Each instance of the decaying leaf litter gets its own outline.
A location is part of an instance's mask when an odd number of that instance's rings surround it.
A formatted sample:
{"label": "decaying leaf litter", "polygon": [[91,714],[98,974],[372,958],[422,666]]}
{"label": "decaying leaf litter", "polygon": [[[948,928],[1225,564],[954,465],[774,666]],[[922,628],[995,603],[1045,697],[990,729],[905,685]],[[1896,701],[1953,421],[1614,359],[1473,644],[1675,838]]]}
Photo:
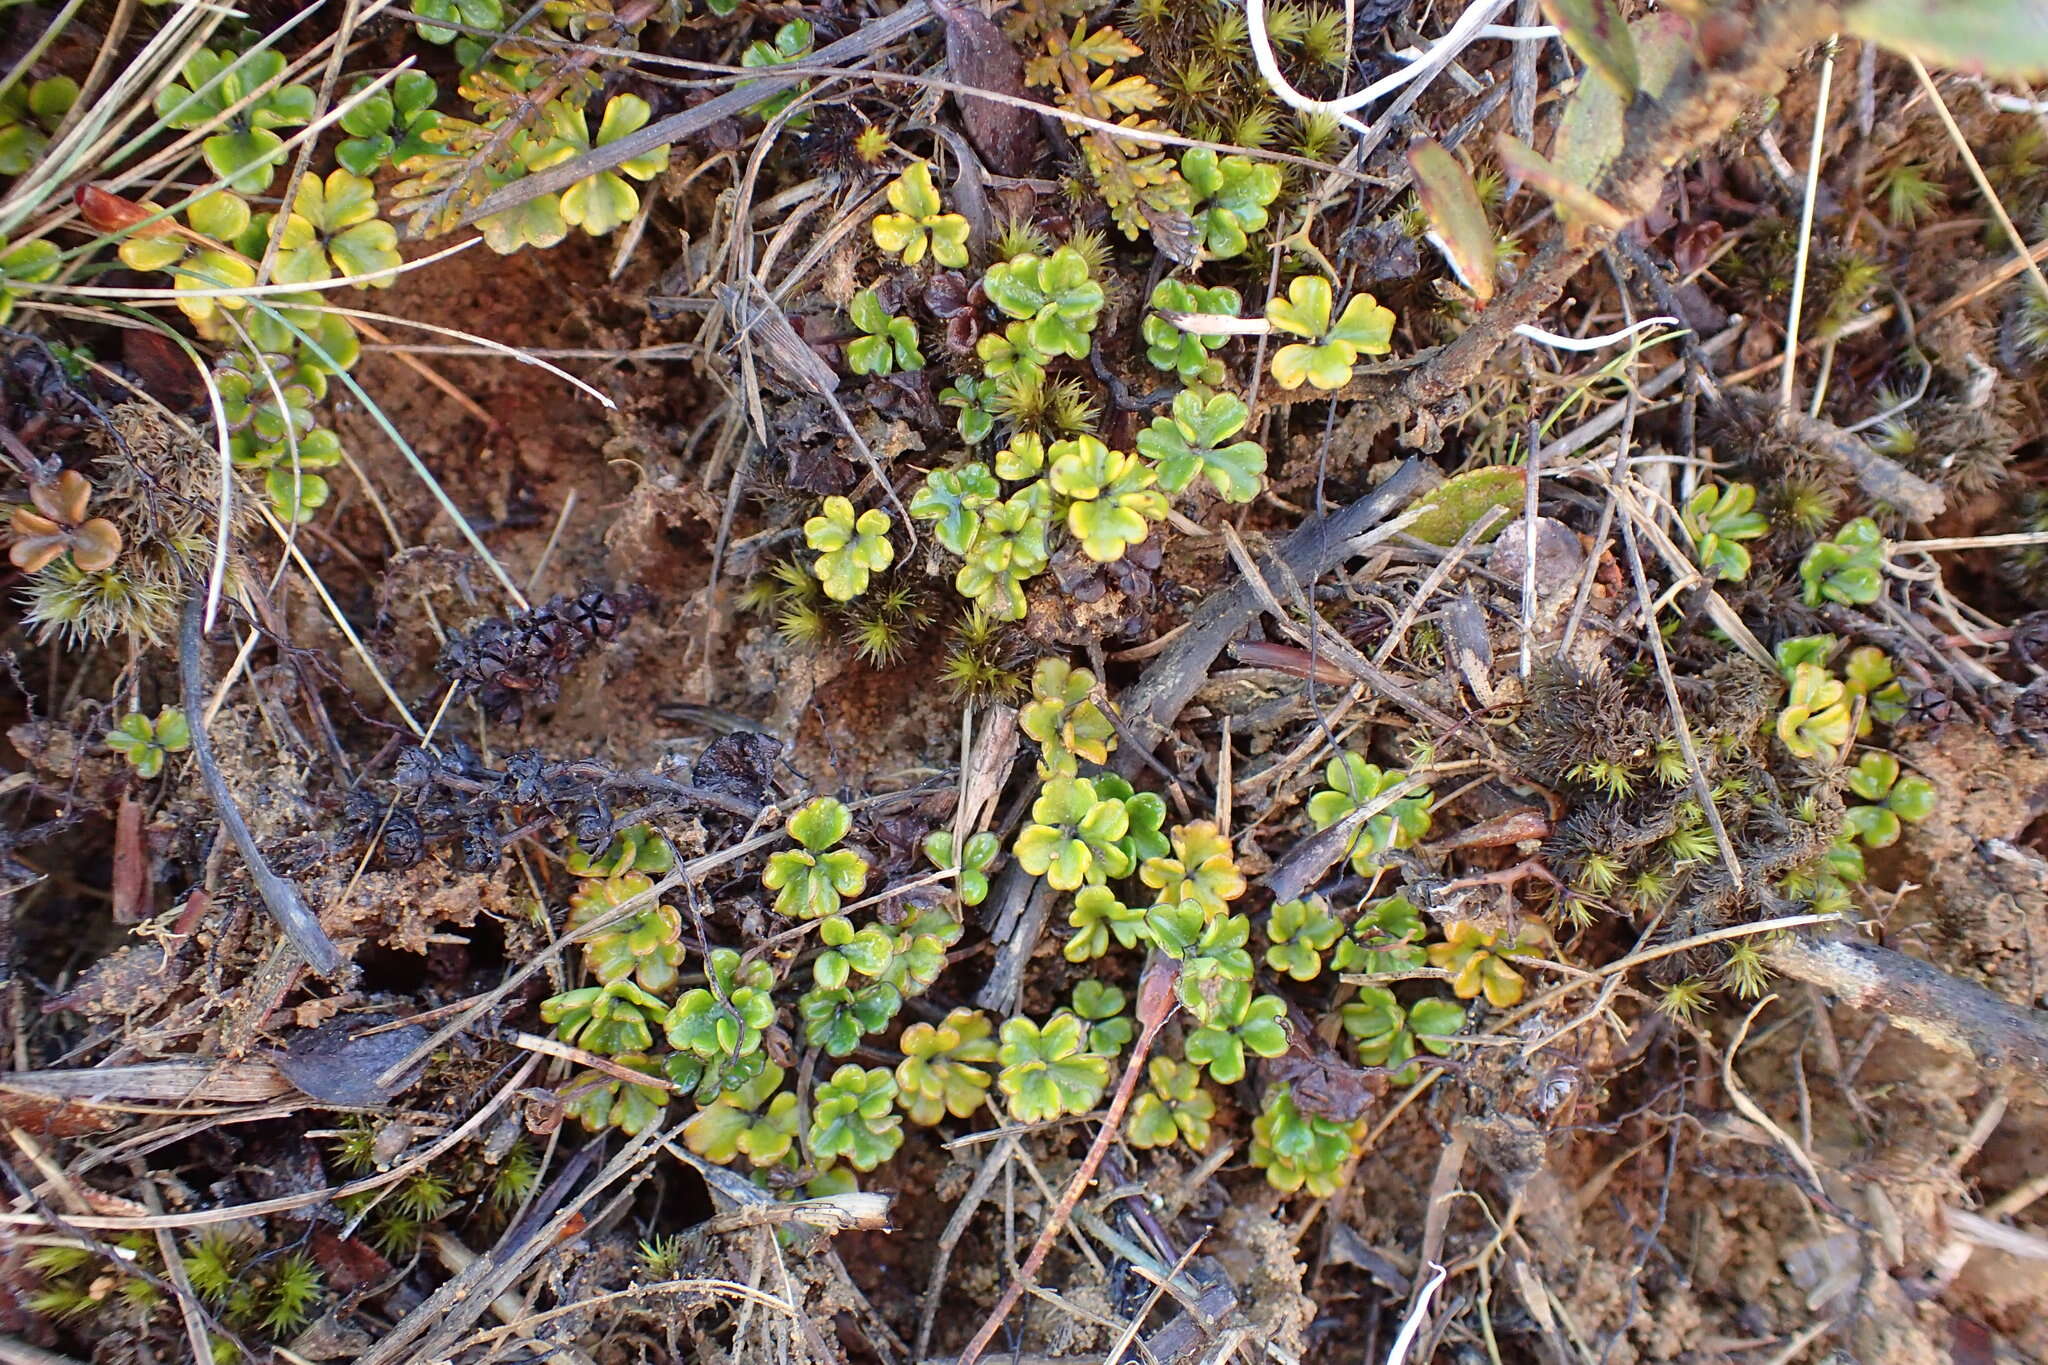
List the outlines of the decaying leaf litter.
{"label": "decaying leaf litter", "polygon": [[0,1349],[9,1359],[1080,1361],[2031,1359],[2045,1353],[2038,1225],[2048,577],[2040,382],[2048,355],[2048,60],[2029,4],[1226,3],[799,5],[375,0],[298,8],[70,4],[10,10],[0,100],[1,449],[12,469],[5,1210]]}

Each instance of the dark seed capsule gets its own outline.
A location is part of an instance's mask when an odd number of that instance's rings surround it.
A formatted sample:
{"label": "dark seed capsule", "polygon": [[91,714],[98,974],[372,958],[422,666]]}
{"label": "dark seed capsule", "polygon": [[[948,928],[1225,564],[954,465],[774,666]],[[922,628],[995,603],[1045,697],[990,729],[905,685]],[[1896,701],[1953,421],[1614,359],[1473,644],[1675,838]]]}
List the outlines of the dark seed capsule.
{"label": "dark seed capsule", "polygon": [[1914,692],[1908,703],[1906,719],[1913,724],[1932,727],[1948,723],[1955,716],[1956,706],[1952,698],[1935,688],[1923,687]]}
{"label": "dark seed capsule", "polygon": [[2010,649],[2014,658],[2023,664],[2034,667],[2048,667],[2048,611],[2036,611],[2020,618],[2011,627]]}

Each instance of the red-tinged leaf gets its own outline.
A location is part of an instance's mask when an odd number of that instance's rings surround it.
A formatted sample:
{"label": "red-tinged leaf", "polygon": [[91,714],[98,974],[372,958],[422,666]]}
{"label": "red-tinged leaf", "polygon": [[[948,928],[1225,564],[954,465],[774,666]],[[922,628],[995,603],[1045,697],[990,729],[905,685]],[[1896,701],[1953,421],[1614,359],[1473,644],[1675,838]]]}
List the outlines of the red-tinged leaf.
{"label": "red-tinged leaf", "polygon": [[1641,87],[1641,74],[1629,27],[1612,0],[1540,0],[1543,13],[1560,29],[1567,44],[1628,103]]}
{"label": "red-tinged leaf", "polygon": [[[1006,96],[1021,97],[1025,94],[1025,67],[1019,52],[1002,30],[970,0],[933,0],[932,8],[944,24],[948,76],[954,83]],[[1042,134],[1035,114],[1020,106],[955,94],[954,99],[967,136],[988,167],[1000,175],[1015,177],[1027,175],[1037,160]]]}
{"label": "red-tinged leaf", "polygon": [[1409,147],[1408,158],[1415,177],[1418,197],[1433,229],[1435,239],[1464,284],[1483,306],[1495,293],[1495,238],[1472,178],[1456,157],[1432,139],[1418,139]]}
{"label": "red-tinged leaf", "polygon": [[134,229],[139,236],[161,236],[176,230],[167,217],[140,229],[135,226],[148,218],[156,211],[139,203],[100,189],[92,184],[80,184],[75,191],[75,202],[88,225],[98,232],[110,233]]}
{"label": "red-tinged leaf", "polygon": [[1845,28],[1858,36],[1933,64],[2000,79],[2029,81],[2048,76],[2048,0],[1866,0],[1845,10]]}
{"label": "red-tinged leaf", "polygon": [[1557,168],[1526,144],[1506,133],[1496,133],[1495,144],[1500,158],[1513,174],[1553,200],[1561,217],[1571,224],[1589,224],[1617,232],[1629,222],[1628,215],[1602,200],[1583,185],[1568,180]]}
{"label": "red-tinged leaf", "polygon": [[123,795],[117,809],[111,884],[113,918],[117,924],[133,924],[149,918],[152,911],[152,879],[150,875],[150,860],[143,832],[144,807],[130,796]]}

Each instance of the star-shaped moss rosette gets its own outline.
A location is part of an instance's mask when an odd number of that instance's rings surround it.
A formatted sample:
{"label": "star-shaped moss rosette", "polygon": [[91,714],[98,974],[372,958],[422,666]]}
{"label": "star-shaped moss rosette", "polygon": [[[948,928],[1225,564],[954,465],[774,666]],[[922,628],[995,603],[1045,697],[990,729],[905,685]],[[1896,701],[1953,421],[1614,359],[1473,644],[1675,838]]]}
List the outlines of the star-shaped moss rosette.
{"label": "star-shaped moss rosette", "polygon": [[1274,329],[1306,339],[1280,347],[1271,360],[1271,374],[1281,388],[1292,391],[1306,383],[1323,392],[1340,389],[1351,380],[1358,356],[1388,353],[1395,316],[1368,294],[1353,295],[1332,324],[1333,298],[1330,282],[1318,275],[1303,275],[1291,281],[1287,297],[1269,302],[1266,318]]}
{"label": "star-shaped moss rosette", "polygon": [[892,212],[877,215],[870,226],[875,244],[887,254],[899,256],[905,266],[916,266],[928,252],[939,265],[956,270],[968,266],[967,240],[970,226],[964,215],[944,213],[942,199],[933,182],[929,162],[913,162],[891,184],[886,193]]}
{"label": "star-shaped moss rosette", "polygon": [[771,854],[762,880],[765,888],[777,892],[775,912],[789,918],[816,919],[838,914],[844,898],[859,896],[866,884],[869,866],[855,851],[836,847],[851,829],[851,812],[834,798],[820,796],[790,816],[785,831],[802,847]]}
{"label": "star-shaped moss rosette", "polygon": [[866,591],[872,574],[888,568],[895,556],[888,537],[892,522],[887,513],[873,507],[856,515],[850,500],[834,495],[825,499],[820,512],[803,523],[804,538],[809,548],[820,552],[812,567],[827,597],[836,602],[849,602]]}

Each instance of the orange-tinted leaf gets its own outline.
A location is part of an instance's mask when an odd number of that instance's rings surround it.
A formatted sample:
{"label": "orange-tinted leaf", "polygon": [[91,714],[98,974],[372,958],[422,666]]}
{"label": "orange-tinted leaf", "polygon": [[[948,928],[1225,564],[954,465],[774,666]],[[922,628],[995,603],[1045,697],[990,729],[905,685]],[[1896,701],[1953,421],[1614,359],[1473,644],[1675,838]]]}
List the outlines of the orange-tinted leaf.
{"label": "orange-tinted leaf", "polygon": [[1472,178],[1456,157],[1432,139],[1418,139],[1409,146],[1408,157],[1415,179],[1418,197],[1433,229],[1434,237],[1460,278],[1483,306],[1495,293],[1495,235],[1488,221]]}
{"label": "orange-tinted leaf", "polygon": [[1630,29],[1612,0],[1540,0],[1543,12],[1562,33],[1567,45],[1619,93],[1624,103],[1631,101],[1641,86],[1640,71]]}
{"label": "orange-tinted leaf", "polygon": [[1599,226],[1618,232],[1630,219],[1622,211],[1601,199],[1585,186],[1568,180],[1552,163],[1521,141],[1504,132],[1495,135],[1495,145],[1502,162],[1516,175],[1553,200],[1561,216],[1569,222]]}

